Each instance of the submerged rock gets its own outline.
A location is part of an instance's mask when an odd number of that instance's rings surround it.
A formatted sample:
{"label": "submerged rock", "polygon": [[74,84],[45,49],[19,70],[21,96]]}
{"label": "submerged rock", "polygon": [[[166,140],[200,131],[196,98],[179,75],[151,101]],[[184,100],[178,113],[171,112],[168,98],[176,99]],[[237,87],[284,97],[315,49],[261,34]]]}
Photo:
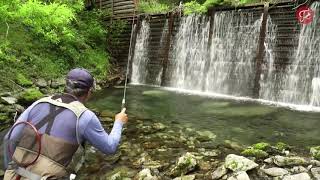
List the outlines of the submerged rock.
{"label": "submerged rock", "polygon": [[279,156],[275,156],[274,159],[274,163],[279,166],[281,167],[284,166],[288,166],[303,165],[307,164],[307,162],[304,158],[298,157],[287,157]]}
{"label": "submerged rock", "polygon": [[237,151],[241,151],[245,149],[245,147],[238,143],[230,140],[225,140],[224,142],[224,146],[225,146],[232,149]]}
{"label": "submerged rock", "polygon": [[290,175],[284,176],[283,180],[311,180],[310,176],[306,173],[299,173],[301,174]]}
{"label": "submerged rock", "polygon": [[197,140],[201,141],[199,142],[207,141],[211,141],[216,139],[216,135],[210,131],[197,131]]}
{"label": "submerged rock", "polygon": [[238,172],[232,176],[227,179],[228,180],[250,180],[250,179],[247,173],[243,171],[239,171],[241,172]]}
{"label": "submerged rock", "polygon": [[234,155],[235,154],[230,154],[226,157],[225,162],[225,167],[235,172],[242,171],[247,171],[255,168],[259,165],[254,162],[255,161],[249,160],[249,159],[242,156]]}
{"label": "submerged rock", "polygon": [[164,124],[160,123],[154,123],[152,126],[153,129],[158,130],[162,130],[166,129],[166,126]]}
{"label": "submerged rock", "polygon": [[288,174],[290,173],[286,170],[282,168],[273,167],[271,168],[265,169],[261,169],[261,171],[268,175],[275,177],[279,176],[283,176]]}
{"label": "submerged rock", "polygon": [[226,165],[221,165],[223,166],[218,167],[212,174],[211,176],[213,180],[218,179],[225,175],[225,173],[226,175],[228,171],[225,166]]}
{"label": "submerged rock", "polygon": [[198,163],[195,156],[192,154],[188,152],[187,153],[178,159],[178,161],[173,169],[172,169],[170,174],[175,177],[178,176],[184,175],[193,170],[197,167]]}
{"label": "submerged rock", "polygon": [[312,174],[315,179],[320,180],[320,168],[319,167],[317,168],[311,168],[311,172]]}
{"label": "submerged rock", "polygon": [[161,97],[169,94],[168,93],[168,92],[156,90],[148,90],[150,91],[145,91],[141,94],[143,95],[155,97]]}

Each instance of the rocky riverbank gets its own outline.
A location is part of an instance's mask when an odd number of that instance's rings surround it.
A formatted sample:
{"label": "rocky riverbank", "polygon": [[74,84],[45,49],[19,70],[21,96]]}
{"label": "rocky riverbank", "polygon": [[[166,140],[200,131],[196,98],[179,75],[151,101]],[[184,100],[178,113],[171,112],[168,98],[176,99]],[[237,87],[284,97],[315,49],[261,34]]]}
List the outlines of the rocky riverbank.
{"label": "rocky riverbank", "polygon": [[[22,75],[18,73],[16,80],[12,82],[12,88],[0,88],[0,131],[9,127],[20,114],[30,105],[35,101],[45,96],[49,96],[54,94],[63,92],[65,84],[65,80],[63,77],[55,79],[50,80],[46,80],[41,78],[37,79],[27,79]],[[121,84],[124,82],[125,77],[123,72],[118,68],[114,68],[112,74],[105,80],[97,80],[96,90],[100,90],[103,86],[103,88]]]}
{"label": "rocky riverbank", "polygon": [[[100,153],[92,147],[88,148],[87,162],[79,174],[79,179],[88,179],[129,180],[160,180],[173,179],[177,180],[212,179],[239,180],[277,179],[292,180],[299,180],[320,179],[320,162],[318,161],[320,152],[318,147],[311,148],[310,153],[300,147],[292,147],[284,143],[280,142],[274,145],[266,143],[258,143],[248,147],[244,147],[235,142],[227,140],[223,143],[216,143],[214,132],[206,131],[197,131],[191,128],[185,128],[174,122],[164,124],[152,119],[143,119],[135,117],[130,117],[130,122],[123,132],[124,134],[119,150],[115,155],[107,156]],[[108,111],[99,112],[100,117],[107,129],[111,130],[113,122],[113,113]]]}

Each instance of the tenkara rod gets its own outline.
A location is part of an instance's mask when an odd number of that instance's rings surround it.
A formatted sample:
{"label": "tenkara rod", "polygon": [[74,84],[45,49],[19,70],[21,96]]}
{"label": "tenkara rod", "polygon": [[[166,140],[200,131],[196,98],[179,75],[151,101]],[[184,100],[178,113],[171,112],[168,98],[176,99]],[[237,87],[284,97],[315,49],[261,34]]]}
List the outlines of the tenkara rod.
{"label": "tenkara rod", "polygon": [[129,70],[129,64],[132,57],[132,48],[133,34],[135,30],[135,26],[136,27],[134,23],[135,13],[134,13],[132,21],[132,27],[130,40],[129,51],[127,63],[126,72],[125,81],[125,85],[124,89],[122,102],[121,109],[121,111],[124,107],[125,109],[126,99],[126,95],[127,85]]}

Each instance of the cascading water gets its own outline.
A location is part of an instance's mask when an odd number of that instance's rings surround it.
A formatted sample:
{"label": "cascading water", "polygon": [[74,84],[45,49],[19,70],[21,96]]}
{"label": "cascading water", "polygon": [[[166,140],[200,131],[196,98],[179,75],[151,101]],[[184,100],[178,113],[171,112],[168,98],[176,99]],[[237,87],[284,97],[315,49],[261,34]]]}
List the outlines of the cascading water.
{"label": "cascading water", "polygon": [[[160,47],[158,51],[159,56],[160,56],[165,53],[165,48],[167,41],[166,42],[168,35],[169,37],[168,28],[168,19],[165,20],[167,21],[165,21],[161,35],[160,42]],[[157,76],[155,80],[155,85],[160,86],[161,84],[161,79],[163,71],[163,67],[161,65],[161,67],[158,71]]]}
{"label": "cascading water", "polygon": [[146,69],[149,58],[148,57],[148,46],[149,42],[150,26],[147,20],[143,20],[141,24],[141,26],[137,35],[136,40],[134,52],[134,56],[132,62],[132,68],[131,83],[138,84],[143,84],[146,82],[147,68]]}
{"label": "cascading water", "polygon": [[213,32],[211,46],[208,47],[209,40],[210,24],[209,18],[202,16],[193,16],[183,17],[177,34],[176,35],[171,56],[171,60],[173,64],[171,68],[171,87],[193,90],[219,93],[246,96],[250,95],[252,89],[252,85],[254,60],[258,39],[260,29],[261,19],[254,18],[252,13],[230,11],[232,12],[217,12],[214,17]]}
{"label": "cascading water", "polygon": [[319,29],[320,23],[319,19],[320,3],[318,2],[314,2],[311,7],[315,13],[314,19],[312,23],[307,25],[303,25],[300,33],[299,40],[299,44],[295,52],[292,63],[287,69],[281,92],[280,93],[281,95],[279,101],[297,104],[309,104],[315,106],[320,106],[320,94],[319,92],[320,86],[320,33]]}
{"label": "cascading water", "polygon": [[277,27],[276,25],[272,23],[272,20],[270,16],[268,16],[267,27],[266,38],[264,44],[265,48],[265,52],[264,63],[262,64],[262,68],[263,72],[261,73],[260,82],[260,98],[263,99],[275,101],[277,96],[277,84],[278,74],[275,72],[276,70],[274,66],[274,61],[275,59],[273,50],[276,43],[276,37]]}
{"label": "cascading water", "polygon": [[212,40],[209,54],[210,56],[210,63],[205,83],[205,91],[240,96],[249,96],[252,92],[254,68],[254,60],[257,48],[259,33],[260,31],[261,19],[255,18],[251,12],[245,12],[227,11],[225,12],[216,12],[214,19]]}
{"label": "cascading water", "polygon": [[198,90],[202,90],[204,76],[206,75],[206,71],[204,71],[205,65],[208,58],[208,53],[207,53],[209,33],[210,22],[208,17],[202,16],[197,16],[194,15],[181,18],[179,29],[175,37],[172,51],[170,53],[170,61],[172,64],[169,71],[171,72],[170,82],[170,86],[176,88]]}

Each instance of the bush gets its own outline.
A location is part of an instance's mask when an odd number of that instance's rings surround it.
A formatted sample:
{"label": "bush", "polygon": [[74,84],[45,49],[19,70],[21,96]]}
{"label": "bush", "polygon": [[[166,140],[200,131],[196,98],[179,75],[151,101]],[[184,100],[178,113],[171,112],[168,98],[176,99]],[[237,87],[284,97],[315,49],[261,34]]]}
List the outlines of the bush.
{"label": "bush", "polygon": [[205,6],[203,6],[197,2],[196,1],[192,1],[187,3],[184,5],[184,13],[185,15],[196,14],[202,14],[207,12],[207,8],[206,10]]}
{"label": "bush", "polygon": [[168,4],[159,2],[160,1],[152,0],[141,0],[143,1],[139,1],[138,7],[138,11],[141,13],[153,14],[160,13],[164,13],[169,12],[171,8]]}
{"label": "bush", "polygon": [[17,73],[16,78],[17,85],[18,84],[22,86],[27,87],[32,86],[33,83],[22,74],[21,73]]}

